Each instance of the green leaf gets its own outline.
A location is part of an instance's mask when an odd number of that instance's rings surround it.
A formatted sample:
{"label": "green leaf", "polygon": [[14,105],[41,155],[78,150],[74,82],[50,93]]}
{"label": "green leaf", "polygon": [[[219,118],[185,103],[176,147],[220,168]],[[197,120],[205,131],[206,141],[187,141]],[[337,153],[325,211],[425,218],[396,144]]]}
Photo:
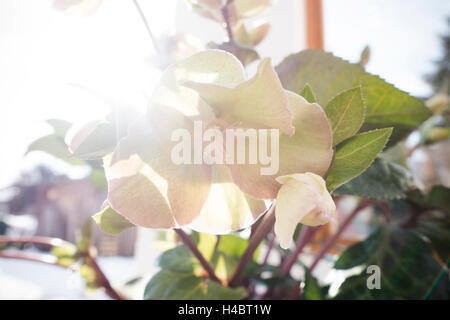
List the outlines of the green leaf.
{"label": "green leaf", "polygon": [[308,82],[314,89],[315,95],[319,104],[324,106],[337,94],[345,90],[361,85],[362,91],[367,107],[366,120],[361,131],[371,130],[375,128],[394,127],[394,131],[390,143],[394,144],[407,135],[430,116],[430,112],[425,106],[423,102],[396,88],[378,77],[365,72],[362,67],[348,62],[323,51],[317,50],[306,50],[287,57],[276,69],[284,88],[298,93]]}
{"label": "green leaf", "polygon": [[305,85],[301,92],[300,91],[300,95],[304,98],[310,103],[314,103],[317,101],[312,90],[312,89],[309,84],[305,84]]}
{"label": "green leaf", "polygon": [[[439,281],[435,281],[441,272],[441,266],[434,260],[430,244],[414,231],[403,229],[393,224],[379,229],[365,241],[349,248],[341,255],[346,258],[339,258],[335,265],[345,268],[361,265],[363,269],[360,274],[347,278],[339,289],[336,299],[423,299],[426,295],[431,298],[448,299],[448,279],[442,277]],[[370,275],[365,271],[368,265],[377,265],[381,271],[381,289],[368,289],[367,280]]]}
{"label": "green leaf", "polygon": [[150,280],[145,289],[144,294],[144,299],[186,300],[203,300],[207,299],[212,300],[234,300],[243,299],[247,294],[246,290],[242,287],[234,288],[229,288],[211,280],[196,276],[188,272],[176,272],[168,270],[161,270]]}
{"label": "green leaf", "polygon": [[[232,256],[239,257],[241,257],[247,248],[248,242],[248,240],[247,240],[235,235],[223,235],[220,237],[220,241],[217,250],[225,252]],[[254,259],[255,261],[257,258],[259,253],[259,249],[255,250]]]}
{"label": "green leaf", "polygon": [[304,299],[309,300],[323,300],[324,298],[322,295],[321,288],[318,283],[317,279],[311,274],[307,268],[305,268],[305,285],[304,289],[303,294]]}
{"label": "green leaf", "polygon": [[105,173],[103,169],[97,169],[93,167],[91,171],[91,173],[89,177],[91,181],[96,188],[101,191],[105,191],[106,192],[108,190],[106,176],[105,178]]}
{"label": "green leaf", "polygon": [[68,150],[63,138],[58,136],[55,133],[50,135],[44,136],[36,140],[29,145],[25,155],[33,151],[40,151],[45,152],[55,157],[63,160],[71,164],[76,165],[80,165],[85,163],[77,159],[70,158],[70,153]]}
{"label": "green leaf", "polygon": [[336,145],[356,134],[361,127],[364,121],[366,107],[362,96],[360,86],[341,93],[335,97],[328,103],[324,109],[325,111],[331,126],[333,134],[333,145]]}
{"label": "green leaf", "polygon": [[160,255],[157,261],[157,265],[163,269],[172,271],[177,272],[193,272],[196,266],[199,264],[197,259],[187,247],[181,245],[174,248],[170,249],[166,251]]}
{"label": "green leaf", "polygon": [[359,266],[365,263],[369,260],[371,256],[375,254],[378,249],[382,239],[384,230],[380,228],[369,236],[366,240],[357,243],[353,245],[344,251],[335,262],[334,267],[336,269],[348,269]]}
{"label": "green leaf", "polygon": [[446,262],[450,257],[450,213],[445,213],[443,214],[427,215],[421,218],[418,222],[418,224],[415,229],[419,233],[429,239],[433,247],[439,255],[442,261]]}
{"label": "green leaf", "polygon": [[403,167],[394,163],[388,162],[380,158],[376,158],[370,167],[359,176],[334,190],[334,194],[348,194],[360,196],[373,199],[381,199],[386,200],[404,198],[406,197],[405,191],[409,190],[415,187],[414,179],[411,173]]}
{"label": "green leaf", "polygon": [[67,132],[70,128],[72,125],[73,124],[69,122],[61,119],[49,119],[45,121],[53,128],[54,132],[55,135],[59,137],[64,138]]}
{"label": "green leaf", "polygon": [[[232,234],[226,235],[221,235],[218,245],[217,243],[217,236],[209,234],[194,232],[194,238],[196,239],[197,247],[204,257],[212,266],[217,276],[221,279],[228,279],[231,275],[238,263],[240,258],[247,248],[248,240]],[[255,262],[260,252],[260,247],[259,246],[252,257]]]}
{"label": "green leaf", "polygon": [[68,143],[74,157],[84,160],[97,160],[112,152],[117,143],[117,139],[116,126],[112,123],[97,121],[92,121],[80,128]]}
{"label": "green leaf", "polygon": [[51,254],[55,256],[58,260],[58,264],[67,267],[74,265],[78,260],[79,258],[77,254],[77,247],[74,245],[68,245],[66,246],[57,246],[52,248],[51,250]]}
{"label": "green leaf", "polygon": [[135,225],[131,223],[125,218],[109,206],[106,206],[103,210],[93,216],[92,217],[96,223],[100,226],[102,230],[108,233],[113,234],[118,234],[127,229]]}
{"label": "green leaf", "polygon": [[427,196],[427,201],[428,205],[432,207],[441,209],[448,213],[450,213],[450,188],[440,185],[438,186],[433,186],[433,187],[430,191]]}
{"label": "green leaf", "polygon": [[362,133],[351,138],[345,141],[338,146],[335,153],[335,157],[331,168],[326,179],[327,187],[329,191],[331,191],[359,175],[368,168],[379,152],[382,151],[391,134],[392,130],[391,128],[385,128]]}

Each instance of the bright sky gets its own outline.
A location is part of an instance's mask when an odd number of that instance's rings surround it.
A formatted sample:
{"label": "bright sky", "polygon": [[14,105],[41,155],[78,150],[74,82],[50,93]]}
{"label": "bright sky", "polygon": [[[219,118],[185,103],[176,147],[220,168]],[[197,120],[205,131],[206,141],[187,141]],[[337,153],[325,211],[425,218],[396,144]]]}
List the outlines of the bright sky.
{"label": "bright sky", "polygon": [[[71,16],[51,8],[51,0],[34,1],[30,0],[0,0],[0,187],[9,184],[23,168],[28,168],[38,162],[50,163],[59,170],[66,171],[67,166],[42,153],[33,153],[23,158],[27,145],[36,138],[51,131],[42,121],[49,118],[60,118],[72,121],[80,121],[104,115],[107,110],[104,102],[74,85],[81,85],[105,94],[116,103],[123,103],[140,110],[144,109],[153,84],[159,79],[159,71],[151,67],[148,60],[153,51],[142,23],[131,1],[113,0],[103,1],[103,6],[91,17]],[[438,35],[446,31],[446,17],[450,15],[450,1],[432,0],[324,0],[324,10],[326,49],[353,62],[358,60],[360,52],[367,43],[372,47],[372,57],[367,70],[381,76],[398,87],[417,95],[430,95],[430,88],[423,80],[423,75],[433,71],[432,61],[439,57],[441,51]],[[184,4],[176,5],[176,0],[154,1],[141,0],[142,6],[156,35],[173,28],[193,34],[205,41],[219,39],[225,35],[219,26],[188,11]],[[298,17],[302,9],[296,0],[278,0],[277,4],[262,16],[270,17],[274,25],[269,39],[260,46],[261,56],[271,55],[276,63],[284,56],[299,49],[304,39]]]}

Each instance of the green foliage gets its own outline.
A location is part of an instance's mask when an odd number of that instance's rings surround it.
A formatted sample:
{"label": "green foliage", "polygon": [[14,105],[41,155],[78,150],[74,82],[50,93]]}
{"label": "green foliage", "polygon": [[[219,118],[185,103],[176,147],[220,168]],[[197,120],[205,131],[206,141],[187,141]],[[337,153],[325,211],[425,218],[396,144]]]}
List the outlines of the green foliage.
{"label": "green foliage", "polygon": [[99,190],[103,191],[107,191],[107,181],[103,169],[98,169],[93,167],[91,171],[90,178],[91,181],[95,187]]}
{"label": "green foliage", "polygon": [[[441,267],[433,257],[431,245],[413,230],[409,230],[393,225],[389,225],[380,228],[364,241],[352,246],[343,252],[335,264],[336,269],[347,269],[358,266],[363,267],[363,271],[359,274],[346,279],[339,289],[336,299],[421,299],[428,295],[432,298],[448,299],[449,281],[444,277],[435,284],[435,281],[441,272]],[[368,289],[367,284],[368,275],[365,268],[370,265],[375,265],[381,268],[381,289]]]}
{"label": "green foliage", "polygon": [[426,216],[419,220],[416,229],[417,231],[428,239],[429,239],[440,258],[444,262],[448,261],[450,257],[450,214],[446,213],[439,216]]}
{"label": "green foliage", "polygon": [[309,84],[306,84],[300,93],[300,95],[306,99],[309,103],[314,103],[317,101],[312,90],[312,89]]}
{"label": "green foliage", "polygon": [[108,233],[113,234],[118,234],[127,229],[135,225],[131,223],[121,215],[109,206],[106,206],[103,210],[93,216],[92,217],[96,223],[100,226],[102,230]]}
{"label": "green foliage", "polygon": [[53,128],[54,132],[55,135],[59,137],[64,137],[65,135],[72,125],[73,124],[69,122],[61,119],[48,119],[46,122]]}
{"label": "green foliage", "polygon": [[84,160],[99,160],[106,155],[113,151],[117,143],[117,136],[116,127],[113,123],[95,121],[88,124],[78,132],[76,137],[73,139],[77,144],[73,151],[73,157]]}
{"label": "green foliage", "polygon": [[320,285],[318,283],[317,279],[309,272],[308,268],[304,268],[305,270],[305,285],[304,289],[303,294],[304,299],[309,300],[322,300],[324,299]]}
{"label": "green foliage", "polygon": [[337,147],[333,164],[326,179],[327,188],[331,191],[360,174],[369,167],[372,162],[379,152],[381,152],[389,138],[392,130],[391,128],[385,128],[371,131],[356,135],[340,144]]}
{"label": "green foliage", "polygon": [[54,133],[39,138],[30,144],[27,149],[26,154],[27,154],[33,151],[40,151],[45,152],[55,157],[65,161],[73,165],[80,165],[85,163],[80,160],[71,157],[70,153],[65,143],[64,138],[68,130],[72,125],[68,122],[63,120],[57,119],[50,119],[46,121],[53,129]]}
{"label": "green foliage", "polygon": [[356,134],[363,124],[365,115],[365,106],[360,87],[357,87],[341,93],[335,97],[328,103],[324,109],[330,123],[333,134],[333,144],[334,146]]}
{"label": "green foliage", "polygon": [[434,186],[430,191],[428,194],[427,199],[427,203],[430,207],[437,208],[441,209],[448,213],[450,213],[450,188],[443,186]]}
{"label": "green foliage", "polygon": [[347,183],[334,190],[333,194],[350,194],[375,199],[381,199],[385,200],[402,198],[406,197],[406,191],[415,187],[414,179],[409,171],[400,165],[377,158],[370,167],[359,176]]}
{"label": "green foliage", "polygon": [[378,77],[365,72],[363,68],[336,57],[329,53],[317,50],[306,50],[287,57],[276,69],[285,88],[298,93],[308,83],[314,90],[315,95],[319,104],[325,106],[336,95],[348,89],[360,86],[367,106],[366,120],[361,131],[377,128],[394,127],[394,131],[390,144],[396,143],[403,138],[429,117],[430,113],[421,100],[417,99],[398,89]]}
{"label": "green foliage", "polygon": [[185,272],[176,272],[169,270],[160,270],[150,281],[147,285],[144,292],[144,299],[188,300],[236,300],[243,299],[247,294],[246,290],[242,287],[236,288],[229,288],[211,280],[196,276],[191,273]]}
{"label": "green foliage", "polygon": [[417,190],[409,191],[407,199],[409,206],[418,210],[427,210],[433,213],[428,215],[420,216],[414,229],[428,239],[432,244],[437,253],[444,262],[450,258],[450,207],[450,188],[442,186],[434,186],[426,196],[421,191]]}
{"label": "green foliage", "polygon": [[194,272],[194,269],[198,269],[200,266],[197,259],[187,247],[181,245],[166,251],[162,253],[159,257],[157,261],[158,266],[165,270],[170,270],[176,272]]}
{"label": "green foliage", "polygon": [[[155,275],[146,286],[144,297],[146,299],[221,299],[225,300],[232,299],[242,299],[248,294],[244,288],[227,288],[218,283],[211,280],[205,279],[198,274],[202,268],[196,258],[188,248],[184,246],[178,246],[168,250],[161,255],[158,260],[158,264],[162,270]],[[217,264],[213,264],[214,254],[211,260],[213,266],[217,268]]]}
{"label": "green foliage", "polygon": [[67,246],[61,246],[53,247],[51,250],[52,255],[54,255],[58,260],[58,264],[67,267],[74,265],[77,261],[78,259],[77,254],[78,252],[76,246],[69,245]]}

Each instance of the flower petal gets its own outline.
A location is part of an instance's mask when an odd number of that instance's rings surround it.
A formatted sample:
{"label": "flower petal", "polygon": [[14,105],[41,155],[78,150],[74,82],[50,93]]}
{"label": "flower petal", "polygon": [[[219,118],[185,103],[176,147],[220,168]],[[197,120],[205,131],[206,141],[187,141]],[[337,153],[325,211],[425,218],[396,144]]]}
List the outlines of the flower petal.
{"label": "flower petal", "polygon": [[283,184],[278,193],[275,214],[276,220],[274,230],[280,242],[280,246],[285,249],[290,247],[297,224],[300,223],[311,226],[321,225],[329,222],[336,214],[336,208],[334,202],[331,197],[326,188],[325,182],[322,177],[309,172],[302,174],[293,174],[277,178],[277,181]]}
{"label": "flower petal", "polygon": [[192,81],[216,83],[230,83],[232,84],[242,82],[245,78],[245,72],[243,67],[239,60],[231,54],[224,51],[211,49],[200,52],[180,61],[166,69],[162,76],[160,83],[155,89],[152,98],[152,103],[169,106],[190,117],[200,116],[204,117],[210,117],[210,112],[209,107],[201,100],[196,92],[190,89],[180,85],[181,82]]}
{"label": "flower petal", "polygon": [[170,228],[188,224],[198,216],[205,200],[208,196],[211,179],[211,171],[209,166],[205,165],[173,164],[171,157],[171,145],[175,144],[170,140],[172,130],[182,128],[192,132],[193,123],[190,119],[167,107],[154,107],[151,114],[153,119],[141,119],[130,128],[129,135],[120,141],[110,161],[106,161],[105,170],[108,183],[108,200],[112,208],[132,222],[140,226],[151,228]]}
{"label": "flower petal", "polygon": [[238,123],[247,128],[274,128],[279,130],[288,135],[293,135],[295,130],[291,123],[292,121],[292,115],[288,108],[286,96],[277,75],[270,62],[270,58],[266,58],[259,63],[257,74],[252,78],[237,85],[230,84],[229,82],[225,84],[207,83],[199,81],[186,81],[184,85],[197,91],[202,99],[213,109],[218,117],[230,124]]}
{"label": "flower petal", "polygon": [[[328,169],[331,163],[333,154],[332,145],[332,136],[331,129],[326,116],[323,110],[319,105],[309,103],[300,96],[289,91],[285,91],[289,104],[289,108],[292,112],[294,116],[292,124],[295,126],[295,134],[291,137],[284,135],[280,135],[279,142],[279,168],[278,172],[272,175],[261,175],[261,167],[268,167],[258,164],[244,164],[246,165],[235,164],[230,166],[233,178],[236,184],[246,193],[259,199],[272,199],[276,197],[280,184],[274,180],[276,176],[297,173],[311,172],[320,175],[324,175]],[[271,139],[268,139],[268,145],[272,144]]]}
{"label": "flower petal", "polygon": [[264,201],[254,199],[245,195],[233,182],[229,170],[226,166],[213,166],[213,181],[210,192],[199,217],[194,220],[188,227],[199,232],[204,232],[216,234],[223,234],[242,229],[247,227],[254,223],[258,218],[267,209]]}
{"label": "flower petal", "polygon": [[273,4],[275,0],[233,0],[228,7],[229,10],[234,13],[239,18],[245,18],[253,16],[258,14]]}
{"label": "flower petal", "polygon": [[240,44],[250,46],[255,46],[259,44],[266,36],[270,28],[270,23],[260,23],[253,26],[247,28],[242,21],[238,21],[238,22],[233,28],[234,40]]}

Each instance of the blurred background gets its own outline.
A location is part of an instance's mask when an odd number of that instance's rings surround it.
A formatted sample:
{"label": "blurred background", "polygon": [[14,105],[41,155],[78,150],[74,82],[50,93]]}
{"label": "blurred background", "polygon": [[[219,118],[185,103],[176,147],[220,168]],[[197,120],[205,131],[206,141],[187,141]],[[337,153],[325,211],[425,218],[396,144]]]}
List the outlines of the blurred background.
{"label": "blurred background", "polygon": [[[138,1],[159,44],[167,53],[167,61],[156,58],[154,49],[133,1],[106,0],[93,12],[88,8],[83,12],[57,5],[65,1],[0,0],[0,235],[57,237],[71,242],[76,242],[87,219],[99,210],[106,196],[105,184],[100,164],[70,159],[64,145],[64,134],[72,124],[105,117],[112,109],[119,108],[135,113],[143,113],[164,65],[202,49],[210,42],[222,42],[227,35],[221,26],[192,12],[184,0]],[[438,0],[389,1],[385,0],[317,0],[319,12],[307,8],[307,0],[279,0],[257,17],[270,22],[272,26],[268,36],[257,48],[261,57],[271,56],[275,65],[288,55],[309,47],[319,46],[351,62],[358,63],[365,48],[370,48],[370,58],[365,70],[378,75],[399,88],[423,99],[429,99],[438,94],[448,94],[450,54],[450,2]],[[158,238],[158,232],[141,229],[128,230],[116,237],[94,229],[93,240],[99,252],[98,262],[113,285],[120,286],[130,297],[141,298],[143,281],[133,281],[137,276],[148,277],[157,270],[153,263],[158,253],[154,239]],[[0,258],[0,299],[107,298],[106,294],[98,291],[86,295],[86,281],[71,270],[32,261]],[[438,183],[450,186],[449,165],[450,149],[448,141],[415,151],[410,165],[425,186]],[[312,44],[308,34],[314,26],[317,38]],[[249,74],[253,72],[257,63],[253,62],[248,67]],[[356,227],[346,233],[365,232]],[[411,145],[420,136],[411,137]],[[38,252],[40,247],[30,249]]]}

